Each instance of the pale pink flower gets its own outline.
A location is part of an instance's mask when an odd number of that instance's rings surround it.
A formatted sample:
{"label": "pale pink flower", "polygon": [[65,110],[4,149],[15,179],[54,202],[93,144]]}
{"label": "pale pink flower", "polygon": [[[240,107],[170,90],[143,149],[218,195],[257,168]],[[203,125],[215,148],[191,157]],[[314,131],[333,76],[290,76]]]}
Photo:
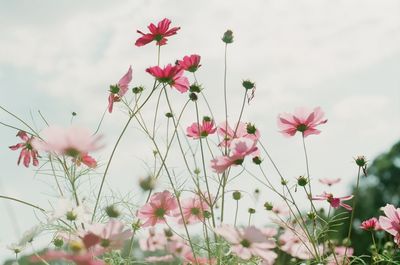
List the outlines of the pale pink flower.
{"label": "pale pink flower", "polygon": [[153,41],[156,41],[156,45],[157,45],[161,46],[166,44],[167,42],[167,37],[169,37],[176,34],[180,27],[174,27],[170,29],[169,27],[170,27],[171,22],[169,19],[165,18],[159,22],[157,26],[155,26],[152,22],[148,27],[150,33],[144,33],[138,30],[136,31],[142,35],[143,36],[138,39],[137,38],[135,45],[139,47],[147,44]]}
{"label": "pale pink flower", "polygon": [[301,259],[305,259],[305,260],[313,258],[313,254],[312,251],[314,250],[312,245],[309,241],[307,237],[301,229],[297,228],[287,228],[284,233],[280,235],[279,240],[281,250],[289,254],[294,257]]}
{"label": "pale pink flower", "polygon": [[[204,222],[204,212],[209,210],[209,207],[207,203],[199,196],[194,196],[196,197],[189,198],[182,200],[181,204],[182,210],[182,216],[179,209],[177,209],[175,215],[178,219],[177,223],[182,224],[185,222],[187,224],[192,224],[200,222]],[[183,214],[183,219],[182,217]]]}
{"label": "pale pink flower", "polygon": [[249,155],[256,156],[258,155],[257,140],[245,137],[237,138],[232,140],[230,144],[230,148],[231,154],[228,156],[221,156],[214,158],[211,162],[211,166],[214,171],[218,173],[222,173],[228,168],[233,165],[241,165],[243,162],[245,157]]}
{"label": "pale pink flower", "polygon": [[340,182],[341,180],[341,178],[320,178],[319,181],[321,183],[328,186],[331,186]]}
{"label": "pale pink flower", "polygon": [[335,209],[341,206],[347,210],[351,211],[352,209],[353,208],[349,205],[342,202],[345,201],[349,200],[353,198],[353,195],[341,197],[334,197],[333,194],[324,192],[323,193],[322,195],[317,195],[311,199],[316,200],[325,200]]}
{"label": "pale pink flower", "polygon": [[200,61],[201,57],[199,55],[195,54],[188,56],[184,56],[183,60],[179,60],[178,63],[179,66],[186,71],[192,72],[196,72],[197,70],[201,65],[200,66]]}
{"label": "pale pink flower", "polygon": [[217,173],[222,173],[227,169],[234,164],[234,161],[232,160],[227,156],[220,156],[211,160],[211,168]]}
{"label": "pale pink flower", "polygon": [[186,92],[189,88],[189,80],[184,76],[183,75],[184,70],[182,69],[178,66],[173,66],[169,64],[163,68],[159,67],[160,66],[155,66],[147,68],[146,71],[147,72],[153,76],[161,83],[167,84],[175,88],[180,92],[182,93]]}
{"label": "pale pink flower", "polygon": [[113,106],[114,102],[119,102],[124,95],[125,95],[128,90],[129,83],[131,82],[132,78],[132,67],[130,66],[127,73],[122,77],[116,85],[114,85],[110,86],[110,93],[108,99],[108,110],[110,114],[113,110]]}
{"label": "pale pink flower", "polygon": [[151,263],[168,263],[172,262],[175,259],[173,255],[167,254],[169,255],[157,256],[150,256],[145,258],[145,261]]}
{"label": "pale pink flower", "polygon": [[278,234],[278,232],[276,228],[272,227],[264,227],[259,229],[263,235],[267,237],[268,239],[272,238]]}
{"label": "pale pink flower", "polygon": [[283,204],[274,204],[272,210],[272,212],[278,215],[285,216],[289,215],[290,211],[287,205]]}
{"label": "pale pink flower", "polygon": [[167,237],[166,239],[165,233],[156,232],[155,228],[154,227],[150,227],[148,231],[148,236],[144,237],[139,240],[139,245],[142,251],[149,251],[164,250],[166,246],[167,242]]}
{"label": "pale pink flower", "polygon": [[203,124],[195,123],[194,123],[186,129],[187,133],[187,136],[196,139],[207,137],[208,135],[213,134],[215,133],[217,129],[214,125],[214,121],[212,120],[208,117],[204,117],[202,123]]}
{"label": "pale pink flower", "polygon": [[277,254],[270,249],[275,249],[276,245],[274,241],[266,238],[258,228],[251,226],[244,228],[236,228],[232,226],[228,225],[222,225],[214,229],[215,233],[223,237],[227,242],[231,244],[231,251],[239,257],[244,260],[249,260],[251,257],[256,256],[261,258],[264,260],[271,260],[277,257]]}
{"label": "pale pink flower", "polygon": [[159,223],[165,223],[165,216],[173,216],[174,212],[178,205],[176,199],[169,191],[165,190],[166,191],[156,193],[152,195],[149,202],[142,206],[138,213],[138,218],[143,222],[142,227],[154,226]]}
{"label": "pale pink flower", "polygon": [[232,129],[227,122],[222,122],[218,125],[218,129],[217,132],[223,139],[219,146],[221,146],[225,147],[226,146],[230,146],[232,140],[236,138],[243,138],[241,137],[249,138],[254,140],[258,140],[260,136],[258,129],[256,129],[253,125],[240,122]]}
{"label": "pale pink flower", "polygon": [[88,233],[90,233],[98,237],[100,241],[99,245],[104,248],[109,249],[117,249],[121,248],[124,244],[126,240],[130,238],[132,234],[132,230],[124,230],[125,225],[120,221],[114,219],[105,224],[95,224],[91,225],[88,229]]}
{"label": "pale pink flower", "polygon": [[394,239],[397,244],[400,245],[400,208],[396,209],[393,205],[389,204],[386,205],[386,206],[382,208],[386,216],[380,216],[379,219],[379,223],[382,229],[394,236]]}
{"label": "pale pink flower", "polygon": [[22,131],[19,131],[16,136],[20,137],[23,142],[17,144],[9,147],[12,150],[16,150],[21,149],[19,157],[17,163],[17,165],[19,165],[22,159],[25,167],[29,167],[30,162],[32,161],[33,166],[38,166],[39,163],[37,158],[39,155],[38,156],[38,151],[33,147],[31,142],[34,138],[33,136],[29,137],[26,132]]}
{"label": "pale pink flower", "polygon": [[213,258],[209,259],[208,257],[198,257],[200,256],[196,255],[196,259],[191,251],[190,253],[188,253],[184,256],[184,260],[183,264],[186,265],[211,265],[216,264],[217,260]]}
{"label": "pale pink flower", "polygon": [[191,249],[186,243],[181,241],[182,240],[172,240],[167,243],[167,251],[175,256],[179,257],[183,257],[188,254],[191,253]]}
{"label": "pale pink flower", "polygon": [[281,130],[280,132],[284,135],[289,137],[290,136],[294,136],[296,133],[298,131],[302,133],[304,137],[306,137],[312,134],[319,134],[320,132],[316,127],[327,122],[327,119],[324,119],[324,113],[319,106],[313,110],[303,107],[295,109],[295,114],[283,113],[278,116],[278,125]]}
{"label": "pale pink flower", "polygon": [[361,229],[368,231],[376,231],[381,230],[381,228],[379,222],[377,218],[373,217],[373,218],[368,219],[362,222],[360,226]]}
{"label": "pale pink flower", "polygon": [[43,130],[42,135],[43,140],[33,139],[32,143],[33,147],[39,150],[57,154],[58,155],[64,155],[72,157],[77,164],[83,163],[90,167],[95,167],[97,163],[93,158],[88,155],[88,153],[100,149],[99,142],[100,136],[94,136],[88,129],[73,126],[66,129],[55,126],[50,126]]}
{"label": "pale pink flower", "polygon": [[[350,264],[350,259],[347,257],[351,257],[353,255],[354,249],[352,248],[347,248],[347,252],[346,249],[346,247],[342,246],[338,247],[335,247],[334,252],[335,250],[335,257],[332,253],[327,259],[327,265],[333,265],[342,264],[346,265]],[[336,260],[335,258],[336,256]]]}

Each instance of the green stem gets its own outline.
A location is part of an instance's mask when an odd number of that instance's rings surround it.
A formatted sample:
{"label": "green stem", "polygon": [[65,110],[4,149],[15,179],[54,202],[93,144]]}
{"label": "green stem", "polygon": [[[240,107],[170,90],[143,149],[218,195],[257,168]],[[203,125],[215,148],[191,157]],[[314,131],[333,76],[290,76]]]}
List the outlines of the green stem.
{"label": "green stem", "polygon": [[239,206],[239,200],[236,200],[236,207],[235,214],[234,225],[236,228],[237,220]]}
{"label": "green stem", "polygon": [[19,199],[7,196],[1,195],[0,194],[0,198],[1,198],[5,199],[10,200],[24,204],[39,210],[43,212],[44,212],[46,211],[42,208],[33,204],[27,202]]}

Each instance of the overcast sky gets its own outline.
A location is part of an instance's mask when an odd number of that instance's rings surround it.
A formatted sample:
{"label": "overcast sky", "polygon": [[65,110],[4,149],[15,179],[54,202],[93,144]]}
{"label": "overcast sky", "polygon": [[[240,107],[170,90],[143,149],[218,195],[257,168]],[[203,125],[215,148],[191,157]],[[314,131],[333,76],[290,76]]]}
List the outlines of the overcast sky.
{"label": "overcast sky", "polygon": [[[285,0],[219,1],[50,1],[0,1],[0,72],[1,95],[0,104],[29,121],[32,113],[38,130],[44,127],[37,114],[39,109],[51,123],[68,126],[72,111],[78,113],[76,122],[90,128],[95,127],[107,105],[107,90],[109,85],[116,82],[131,64],[134,72],[133,85],[151,85],[152,78],[143,71],[156,63],[156,49],[153,44],[140,48],[134,46],[138,29],[144,30],[150,22],[156,22],[166,17],[182,29],[162,49],[161,64],[171,63],[187,54],[197,53],[202,56],[202,66],[198,73],[198,79],[203,85],[220,122],[223,118],[222,92],[223,78],[223,44],[220,39],[226,29],[233,29],[235,39],[228,52],[228,86],[232,121],[237,118],[243,91],[240,85],[242,79],[249,78],[257,83],[256,97],[246,109],[244,120],[254,122],[260,129],[265,143],[289,180],[305,172],[300,138],[285,138],[277,132],[276,117],[279,112],[289,112],[299,106],[321,106],[330,122],[322,127],[322,135],[307,138],[313,178],[315,182],[318,177],[341,177],[344,181],[332,190],[341,195],[347,195],[354,180],[356,170],[351,158],[362,153],[370,159],[385,151],[400,138],[400,2],[396,0],[290,1]],[[36,175],[31,170],[16,166],[17,152],[11,152],[7,146],[17,143],[14,130],[0,126],[1,149],[0,194],[12,195],[48,208],[55,195],[51,181],[44,176]],[[122,194],[136,190],[137,180],[147,172],[145,161],[151,162],[152,149],[132,125],[117,154],[120,158],[112,164],[106,188],[106,194],[112,189]],[[0,217],[0,241],[3,246],[17,239],[20,233],[34,224],[35,216],[30,208],[0,201]],[[105,161],[126,117],[117,107],[112,115],[106,115],[102,131],[106,146],[97,156],[101,162]],[[238,178],[230,188],[245,187],[250,191],[257,187],[257,183]],[[178,106],[186,100],[186,96],[171,90],[171,96]],[[0,121],[19,124],[0,111]],[[17,223],[8,218],[10,206],[15,211]],[[12,256],[10,252],[1,248],[0,259]],[[255,219],[264,224],[264,215],[260,212]],[[183,122],[189,124],[195,120],[188,115]],[[145,109],[149,118],[152,113],[153,105]],[[316,184],[315,192],[322,192],[324,188]],[[256,203],[249,199],[247,206],[257,207]],[[262,198],[269,199],[269,193],[265,191]],[[93,178],[94,185],[98,185],[98,179]],[[203,106],[203,115],[209,114]]]}

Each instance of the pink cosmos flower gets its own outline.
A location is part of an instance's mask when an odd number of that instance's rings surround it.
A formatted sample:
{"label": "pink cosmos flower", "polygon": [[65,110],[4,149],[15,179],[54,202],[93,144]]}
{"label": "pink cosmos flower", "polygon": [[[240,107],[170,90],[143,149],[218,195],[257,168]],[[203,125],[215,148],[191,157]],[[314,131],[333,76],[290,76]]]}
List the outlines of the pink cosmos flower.
{"label": "pink cosmos flower", "polygon": [[240,122],[232,129],[226,122],[223,122],[218,125],[218,129],[217,132],[223,139],[223,140],[220,144],[221,147],[230,146],[232,140],[236,138],[241,138],[243,137],[255,140],[259,139],[260,135],[259,131],[253,125]]}
{"label": "pink cosmos flower", "polygon": [[179,240],[173,240],[168,242],[167,245],[167,251],[175,256],[179,257],[183,257],[191,253],[191,248],[184,242],[178,239]]}
{"label": "pink cosmos flower", "polygon": [[241,165],[245,157],[249,155],[258,156],[258,149],[256,146],[257,142],[258,141],[250,138],[243,137],[239,138],[236,138],[232,140],[230,144],[230,148],[231,154],[228,156],[222,156],[214,158],[211,162],[211,166],[213,170],[217,173],[221,173],[233,165]]}
{"label": "pink cosmos flower", "polygon": [[150,256],[145,258],[145,261],[149,263],[155,263],[159,264],[160,263],[169,263],[173,261],[175,259],[173,255],[167,254],[169,255],[157,256]]}
{"label": "pink cosmos flower", "polygon": [[17,163],[18,166],[20,163],[22,159],[23,161],[24,166],[28,168],[32,158],[32,162],[33,166],[38,166],[39,163],[37,158],[39,155],[38,156],[38,151],[33,147],[31,142],[34,138],[33,136],[29,137],[26,132],[22,131],[19,131],[16,136],[20,137],[21,138],[23,142],[17,144],[9,147],[12,150],[17,150],[21,148],[21,150]]}
{"label": "pink cosmos flower", "polygon": [[[312,245],[303,231],[298,227],[287,227],[284,232],[284,233],[279,236],[279,242],[281,246],[281,250],[289,254],[294,257],[305,260],[313,258],[313,253],[314,249]],[[322,250],[322,246],[318,246],[318,248]]]}
{"label": "pink cosmos flower", "polygon": [[173,66],[169,64],[163,68],[159,67],[160,66],[155,66],[147,68],[146,71],[147,72],[156,78],[159,82],[167,84],[175,88],[180,92],[182,93],[186,92],[189,88],[189,80],[184,76],[183,75],[184,70],[182,69],[178,66]]}
{"label": "pink cosmos flower", "polygon": [[321,178],[320,177],[319,182],[326,185],[331,186],[340,182],[341,180],[341,178]]}
{"label": "pink cosmos flower", "polygon": [[256,256],[261,258],[264,260],[272,260],[276,258],[277,254],[272,251],[276,246],[274,241],[266,238],[258,228],[251,226],[244,228],[236,228],[232,226],[228,225],[222,225],[214,229],[215,233],[223,237],[227,242],[231,244],[231,251],[239,257],[244,260],[249,260],[252,256]]}
{"label": "pink cosmos flower", "polygon": [[136,40],[135,45],[139,47],[147,44],[153,41],[156,41],[156,45],[157,45],[161,46],[166,44],[167,42],[167,37],[169,37],[176,34],[180,27],[174,27],[170,29],[169,27],[170,27],[171,22],[169,19],[165,18],[163,20],[159,22],[157,26],[155,26],[152,22],[148,27],[150,33],[144,33],[138,30],[136,31],[142,35],[143,36]]}
{"label": "pink cosmos flower", "polygon": [[128,89],[128,86],[132,79],[132,67],[130,66],[127,73],[122,77],[116,85],[111,85],[110,88],[110,93],[108,99],[108,110],[110,114],[113,110],[113,106],[114,102],[119,102],[121,99],[126,93]]}
{"label": "pink cosmos flower", "polygon": [[35,149],[59,155],[64,155],[72,157],[74,162],[78,164],[83,163],[89,167],[93,168],[97,165],[96,161],[92,157],[88,155],[89,152],[97,150],[100,148],[98,142],[101,137],[99,136],[94,136],[89,130],[78,127],[70,127],[66,129],[55,126],[49,126],[42,133],[43,141],[36,138],[32,139],[32,144]]}
{"label": "pink cosmos flower", "polygon": [[179,60],[178,63],[179,66],[186,71],[192,72],[196,72],[197,70],[201,65],[200,66],[200,61],[201,57],[198,55],[194,54],[189,56],[184,56],[183,60]]}
{"label": "pink cosmos flower", "polygon": [[350,261],[349,257],[353,256],[354,250],[353,248],[347,248],[347,253],[346,251],[346,247],[342,246],[338,247],[335,247],[335,257],[333,254],[328,257],[327,260],[327,265],[333,265],[342,264],[346,265],[351,264]]}
{"label": "pink cosmos flower", "polygon": [[161,233],[157,232],[156,231],[154,227],[150,227],[148,231],[148,236],[144,237],[139,240],[139,245],[142,251],[149,251],[164,250],[167,243],[167,239],[165,235],[165,233]]}
{"label": "pink cosmos flower", "polygon": [[318,127],[316,126],[326,123],[328,119],[324,119],[324,113],[319,106],[313,110],[313,111],[309,109],[305,108],[296,108],[294,114],[283,113],[278,116],[278,125],[281,130],[280,132],[287,137],[295,135],[297,131],[303,133],[304,137],[314,134],[318,134],[321,132],[315,128]]}
{"label": "pink cosmos flower", "polygon": [[207,137],[208,135],[213,134],[215,133],[217,129],[214,125],[214,121],[212,120],[208,117],[203,117],[203,119],[202,124],[194,123],[186,129],[187,133],[187,136],[196,139]]}
{"label": "pink cosmos flower", "polygon": [[210,259],[206,257],[198,257],[200,256],[196,255],[196,259],[191,251],[190,253],[188,253],[184,256],[184,260],[183,264],[186,265],[212,265],[217,263],[216,259]]}
{"label": "pink cosmos flower", "polygon": [[362,222],[360,226],[361,229],[368,231],[376,231],[381,230],[381,228],[379,224],[379,222],[377,218],[373,217],[373,218],[368,219]]}
{"label": "pink cosmos flower", "polygon": [[88,229],[88,233],[92,234],[98,237],[100,241],[99,245],[104,248],[109,249],[119,249],[124,245],[125,241],[129,239],[132,235],[132,231],[128,230],[124,230],[125,225],[121,222],[113,219],[108,222],[109,223],[103,224],[95,224],[91,225]]}
{"label": "pink cosmos flower", "polygon": [[165,216],[174,216],[174,211],[178,205],[176,199],[169,191],[165,190],[166,191],[156,193],[152,195],[149,202],[142,206],[138,213],[138,218],[145,223],[142,224],[143,227],[154,226],[159,223],[165,223]]}
{"label": "pink cosmos flower", "polygon": [[311,199],[316,200],[324,200],[328,201],[330,205],[334,208],[339,208],[337,207],[341,206],[347,210],[351,211],[352,209],[352,207],[342,202],[349,200],[353,198],[353,195],[342,197],[334,197],[333,194],[324,192],[323,193],[322,195],[317,195]]}
{"label": "pink cosmos flower", "polygon": [[187,224],[192,224],[200,222],[204,222],[204,212],[209,210],[209,206],[208,205],[203,199],[198,196],[194,196],[196,197],[184,199],[181,203],[182,209],[183,219],[179,210],[177,208],[175,215],[178,219],[177,223],[182,224],[185,222]]}
{"label": "pink cosmos flower", "polygon": [[380,216],[379,219],[379,223],[382,229],[394,236],[394,239],[396,243],[400,246],[400,208],[396,209],[393,205],[389,204],[382,208],[386,216]]}

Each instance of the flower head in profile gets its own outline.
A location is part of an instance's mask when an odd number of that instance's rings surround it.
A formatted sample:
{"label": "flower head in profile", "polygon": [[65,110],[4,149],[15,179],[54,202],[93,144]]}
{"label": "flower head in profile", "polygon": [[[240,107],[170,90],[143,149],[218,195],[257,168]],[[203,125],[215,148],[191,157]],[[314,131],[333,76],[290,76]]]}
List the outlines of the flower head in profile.
{"label": "flower head in profile", "polygon": [[110,114],[113,110],[113,106],[114,102],[119,102],[124,95],[125,95],[128,90],[129,83],[131,82],[132,78],[132,67],[130,66],[127,73],[122,77],[116,85],[111,85],[110,88],[110,93],[108,99],[108,110]]}
{"label": "flower head in profile", "polygon": [[248,260],[254,256],[262,258],[263,260],[272,261],[270,264],[273,264],[273,260],[276,260],[277,254],[271,250],[276,247],[275,241],[266,238],[260,230],[253,226],[251,226],[244,228],[236,228],[232,226],[228,225],[222,225],[214,229],[215,233],[223,237],[227,242],[231,244],[231,251],[240,258],[244,260]]}
{"label": "flower head in profile", "polygon": [[349,205],[342,202],[345,201],[349,200],[353,198],[353,195],[341,197],[334,197],[333,194],[324,192],[323,193],[322,195],[317,195],[311,199],[316,200],[325,200],[335,209],[340,207],[340,206],[350,211],[352,210],[352,207]]}
{"label": "flower head in profile", "polygon": [[203,117],[203,119],[202,124],[196,123],[194,123],[186,129],[187,135],[187,136],[192,138],[195,139],[207,137],[208,135],[213,134],[215,133],[217,129],[214,125],[215,125],[213,120],[208,117]]}
{"label": "flower head in profile", "polygon": [[184,70],[182,69],[178,66],[177,65],[173,66],[169,64],[163,68],[159,67],[160,66],[155,66],[147,68],[146,71],[147,72],[156,78],[159,82],[170,85],[172,87],[173,87],[182,93],[186,92],[189,88],[189,80],[184,76],[183,75]]}
{"label": "flower head in profile", "polygon": [[221,122],[218,126],[217,132],[219,136],[223,138],[223,141],[219,144],[222,146],[230,146],[232,140],[236,138],[241,138],[243,137],[255,140],[258,140],[260,136],[260,133],[257,128],[253,125],[249,123],[247,124],[243,122],[239,122],[239,123],[235,125],[233,129],[230,126],[227,122]]}
{"label": "flower head in profile", "polygon": [[294,136],[297,132],[301,132],[304,137],[314,134],[319,134],[320,132],[316,127],[327,122],[327,119],[324,119],[324,113],[319,106],[313,110],[305,108],[297,108],[293,114],[287,113],[283,113],[278,116],[278,126],[280,129],[282,134],[286,136]]}
{"label": "flower head in profile", "polygon": [[43,140],[33,139],[32,146],[38,150],[44,151],[58,155],[64,155],[72,157],[74,162],[78,165],[82,163],[92,168],[96,167],[97,163],[88,153],[99,149],[100,148],[99,144],[100,136],[94,136],[88,129],[73,126],[65,129],[57,126],[50,126],[42,131],[42,136]]}
{"label": "flower head in profile", "polygon": [[142,37],[138,38],[135,43],[135,45],[139,47],[148,44],[153,41],[156,41],[156,45],[157,45],[161,46],[166,44],[167,42],[167,37],[169,37],[175,35],[180,28],[181,27],[176,27],[170,28],[171,21],[169,19],[165,18],[159,22],[157,26],[155,24],[151,23],[148,27],[149,33],[144,33],[141,31],[137,30],[138,33],[142,35]]}
{"label": "flower head in profile", "polygon": [[105,224],[99,224],[101,223],[91,225],[88,229],[88,233],[97,236],[99,239],[99,244],[102,248],[109,249],[118,249],[123,247],[124,242],[130,238],[132,234],[131,230],[124,230],[125,225],[120,221],[114,219]]}
{"label": "flower head in profile", "polygon": [[195,197],[185,199],[181,202],[182,210],[182,214],[178,209],[175,214],[175,215],[178,219],[178,223],[182,224],[184,223],[188,224],[192,224],[200,222],[204,222],[204,212],[210,209],[209,208],[209,207],[205,200],[199,196],[193,196]]}
{"label": "flower head in profile", "polygon": [[188,56],[184,56],[184,58],[183,59],[178,61],[178,65],[183,69],[186,71],[192,72],[196,72],[199,67],[201,66],[200,61],[201,57],[199,55],[195,54]]}
{"label": "flower head in profile", "polygon": [[169,191],[165,190],[166,191],[156,193],[151,196],[150,201],[140,208],[138,214],[138,218],[143,222],[142,227],[154,226],[159,223],[165,223],[165,216],[174,216],[174,211],[177,207],[177,203],[176,199]]}
{"label": "flower head in profile", "polygon": [[387,204],[386,206],[382,208],[383,212],[384,212],[385,216],[380,216],[379,219],[379,223],[382,229],[394,236],[394,239],[397,244],[400,245],[400,208],[396,208],[392,205],[391,204]]}
{"label": "flower head in profile", "polygon": [[329,186],[329,187],[340,182],[341,180],[341,178],[320,178],[319,181],[322,184]]}
{"label": "flower head in profile", "polygon": [[25,167],[29,167],[29,165],[32,161],[33,166],[38,166],[39,162],[38,161],[38,152],[32,145],[32,141],[34,138],[33,136],[29,137],[26,132],[22,131],[19,131],[16,136],[17,136],[23,141],[15,145],[8,147],[12,150],[16,150],[21,149],[19,157],[17,162],[18,166],[22,160]]}
{"label": "flower head in profile", "polygon": [[368,219],[362,222],[360,226],[361,229],[368,231],[376,231],[381,230],[381,228],[379,224],[379,222],[377,218],[373,217],[373,218]]}
{"label": "flower head in profile", "polygon": [[151,251],[164,250],[167,244],[167,239],[164,233],[157,232],[154,227],[150,227],[147,232],[148,234],[140,239],[139,242],[140,249],[144,251]]}

